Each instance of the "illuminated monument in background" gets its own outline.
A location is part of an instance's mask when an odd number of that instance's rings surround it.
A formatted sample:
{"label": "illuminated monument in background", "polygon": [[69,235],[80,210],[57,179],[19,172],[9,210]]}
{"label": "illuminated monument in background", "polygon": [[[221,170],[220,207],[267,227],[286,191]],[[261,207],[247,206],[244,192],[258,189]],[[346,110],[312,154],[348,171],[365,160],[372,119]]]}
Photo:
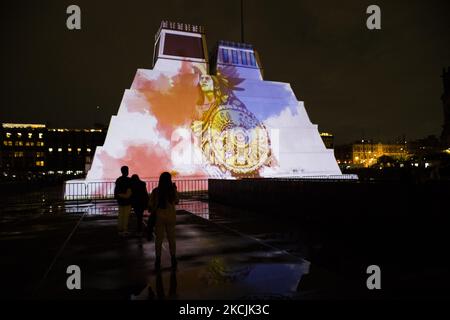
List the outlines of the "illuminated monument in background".
{"label": "illuminated monument in background", "polygon": [[112,117],[104,145],[97,148],[93,162],[85,181],[113,180],[118,176],[122,165],[128,165],[131,173],[136,173],[143,179],[157,177],[163,171],[173,172],[178,177],[213,177],[217,178],[319,176],[342,175],[331,149],[326,149],[318,131],[317,125],[311,123],[302,102],[298,101],[290,85],[286,83],[263,80],[262,67],[257,54],[251,45],[220,41],[213,57],[209,62],[205,35],[203,27],[163,21],[155,37],[153,69],[138,69],[130,89],[125,90],[117,115]]}

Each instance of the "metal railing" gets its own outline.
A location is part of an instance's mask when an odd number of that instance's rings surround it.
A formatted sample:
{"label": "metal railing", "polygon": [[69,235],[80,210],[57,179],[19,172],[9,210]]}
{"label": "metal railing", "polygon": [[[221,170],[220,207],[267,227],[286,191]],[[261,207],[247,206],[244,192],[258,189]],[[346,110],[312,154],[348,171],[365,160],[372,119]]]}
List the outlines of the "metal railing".
{"label": "metal railing", "polygon": [[[115,181],[97,181],[83,182],[69,181],[65,183],[64,200],[89,200],[114,199],[114,193]],[[208,179],[204,178],[200,178],[198,179],[174,179],[174,183],[176,184],[178,192],[182,198],[195,196],[206,195],[208,188]],[[158,185],[158,179],[150,180],[145,181],[147,189],[149,193]]]}
{"label": "metal railing", "polygon": [[301,176],[285,176],[273,177],[253,178],[249,178],[251,181],[251,179],[255,179],[277,181],[323,181],[327,182],[334,181],[355,181],[355,182],[359,180],[359,178],[357,174],[342,174],[340,175],[317,175],[305,176],[307,175]]}
{"label": "metal railing", "polygon": [[[5,214],[12,214],[13,216],[22,215],[34,212],[39,212],[43,213],[48,212],[52,213],[59,212],[78,212],[82,209],[88,209],[94,212],[101,207],[102,213],[108,210],[112,212],[116,210],[116,201],[114,201],[114,193],[115,181],[94,181],[72,180],[60,185],[41,187],[35,190],[24,190],[24,192],[5,192],[0,199],[0,215],[5,217]],[[211,186],[207,178],[186,178],[184,179],[174,179],[181,199],[186,200],[203,200],[208,199],[208,190]],[[343,176],[285,177],[286,178],[263,178],[249,179],[254,181],[265,180],[268,184],[271,181],[288,181],[294,183],[297,181],[310,182],[358,182],[353,175],[345,175]],[[158,185],[158,178],[144,180],[149,193]]]}

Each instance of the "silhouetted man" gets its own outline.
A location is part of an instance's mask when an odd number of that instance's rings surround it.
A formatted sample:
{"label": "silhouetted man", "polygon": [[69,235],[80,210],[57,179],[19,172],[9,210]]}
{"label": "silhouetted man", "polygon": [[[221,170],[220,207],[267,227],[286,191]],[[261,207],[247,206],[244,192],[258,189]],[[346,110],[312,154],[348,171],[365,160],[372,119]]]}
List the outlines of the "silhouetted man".
{"label": "silhouetted man", "polygon": [[118,217],[118,229],[119,235],[124,236],[128,235],[128,222],[131,210],[131,193],[132,195],[131,186],[131,181],[129,177],[128,179],[129,170],[127,166],[122,166],[121,169],[122,176],[116,180],[115,185],[114,196],[118,203],[119,210]]}
{"label": "silhouetted man", "polygon": [[148,207],[149,197],[146,187],[146,183],[140,179],[136,173],[131,176],[131,187],[132,195],[130,199],[131,201],[131,205],[136,216],[137,222],[137,233],[140,238],[142,235],[143,216],[144,210]]}

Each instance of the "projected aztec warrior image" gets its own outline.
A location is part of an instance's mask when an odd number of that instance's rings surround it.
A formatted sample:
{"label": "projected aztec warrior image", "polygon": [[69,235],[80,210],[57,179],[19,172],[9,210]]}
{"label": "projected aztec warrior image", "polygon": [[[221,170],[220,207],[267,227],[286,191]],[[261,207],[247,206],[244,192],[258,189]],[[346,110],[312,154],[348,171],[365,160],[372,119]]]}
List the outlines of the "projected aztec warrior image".
{"label": "projected aztec warrior image", "polygon": [[264,81],[261,63],[252,45],[220,41],[209,61],[203,27],[163,21],[155,39],[153,70],[138,69],[130,89],[126,89],[117,115],[112,117],[104,145],[97,148],[91,168],[87,176],[86,181],[113,180],[120,174],[120,166],[127,165],[132,173],[136,173],[142,178],[154,178],[164,171],[172,172],[177,178],[188,177],[234,178],[253,177],[336,176],[341,174],[331,149],[326,149],[319,134],[317,126],[311,123],[302,102],[298,101],[288,83]]}

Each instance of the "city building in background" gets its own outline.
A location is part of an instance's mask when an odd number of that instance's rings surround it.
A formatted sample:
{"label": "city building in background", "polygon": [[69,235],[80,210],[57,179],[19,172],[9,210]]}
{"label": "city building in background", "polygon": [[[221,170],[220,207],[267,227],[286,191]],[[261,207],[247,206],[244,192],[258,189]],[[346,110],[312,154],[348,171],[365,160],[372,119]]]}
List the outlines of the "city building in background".
{"label": "city building in background", "polygon": [[324,143],[326,148],[329,149],[334,149],[334,135],[330,133],[325,132],[321,132],[320,135]]}
{"label": "city building in background", "polygon": [[33,172],[31,173],[41,172],[45,172],[45,162],[46,145],[45,138],[47,131],[45,124],[29,124],[3,123],[1,129],[2,142],[0,150],[0,165],[1,169],[4,173]]}
{"label": "city building in background", "polygon": [[411,156],[421,157],[425,157],[430,154],[437,153],[444,151],[444,149],[439,138],[434,135],[430,135],[424,138],[411,141],[408,141],[407,146],[408,144],[408,151]]}
{"label": "city building in background", "polygon": [[425,168],[437,166],[438,167],[446,166],[450,152],[449,148],[445,149],[438,137],[434,135],[430,135],[425,138],[409,141],[403,140],[402,142],[390,143],[373,142],[369,140],[362,140],[349,144],[341,145],[334,148],[336,158],[339,164],[342,169],[360,168],[379,167],[379,168],[396,166],[403,167],[406,165]]}
{"label": "city building in background", "polygon": [[409,155],[407,145],[406,143],[375,143],[369,140],[363,140],[354,143],[335,147],[335,153],[337,160],[340,165],[352,165],[356,167],[369,167],[376,164],[381,157],[388,157],[396,161],[406,161]]}
{"label": "city building in background", "polygon": [[[448,168],[450,149],[450,66],[443,69],[442,77],[444,90],[441,96],[443,107],[443,128],[440,137],[432,135],[423,138],[410,141],[406,141],[406,137],[399,139],[394,143],[375,143],[369,140],[363,139],[354,143],[341,145],[334,148],[335,156],[341,169],[346,169],[362,167],[367,168],[379,164],[381,168],[385,164],[397,163],[400,167],[404,167],[406,160],[409,166],[429,168],[429,167],[444,168]],[[326,141],[321,133],[322,138]]]}
{"label": "city building in background", "polygon": [[96,146],[102,145],[105,139],[106,132],[106,128],[101,127],[81,129],[55,128],[50,128],[43,124],[2,123],[0,130],[0,134],[2,138],[2,142],[0,148],[0,164],[1,172],[3,177],[26,177],[31,178],[44,175],[57,175],[82,176],[89,170],[95,150]]}

